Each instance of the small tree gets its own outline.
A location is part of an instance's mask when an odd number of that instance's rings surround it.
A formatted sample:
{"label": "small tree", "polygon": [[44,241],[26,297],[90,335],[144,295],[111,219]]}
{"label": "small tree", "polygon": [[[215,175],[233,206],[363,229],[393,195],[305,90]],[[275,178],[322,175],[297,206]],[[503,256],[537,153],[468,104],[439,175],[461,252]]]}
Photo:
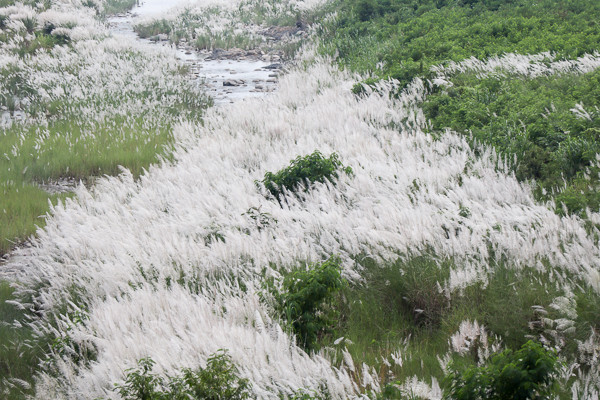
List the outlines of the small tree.
{"label": "small tree", "polygon": [[316,182],[324,182],[326,179],[331,180],[338,177],[338,170],[341,169],[348,174],[352,173],[351,167],[344,167],[336,153],[332,153],[328,158],[324,157],[318,150],[311,154],[292,160],[289,166],[275,173],[269,172],[265,173],[264,179],[261,181],[269,192],[278,199],[283,192],[283,188],[292,191],[297,190],[301,183],[309,184]]}
{"label": "small tree", "polygon": [[543,399],[547,398],[554,388],[554,382],[558,365],[556,356],[553,352],[545,350],[540,344],[529,341],[516,352],[508,349],[492,357],[489,365],[481,367],[473,367],[466,370],[462,374],[455,370],[446,377],[447,390],[444,395],[444,399],[467,400],[512,400]]}
{"label": "small tree", "polygon": [[281,293],[275,292],[273,293],[283,317],[287,320],[297,337],[299,344],[308,350],[313,349],[320,333],[326,332],[331,324],[326,311],[326,306],[330,303],[334,293],[341,288],[344,283],[341,273],[340,258],[333,256],[319,264],[312,265],[308,270],[300,270],[286,276],[283,282],[283,289]]}

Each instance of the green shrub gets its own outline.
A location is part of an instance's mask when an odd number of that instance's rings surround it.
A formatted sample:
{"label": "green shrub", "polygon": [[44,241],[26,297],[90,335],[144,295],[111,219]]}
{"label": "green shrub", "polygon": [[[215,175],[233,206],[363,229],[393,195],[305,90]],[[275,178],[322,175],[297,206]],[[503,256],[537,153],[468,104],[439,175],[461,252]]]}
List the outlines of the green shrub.
{"label": "green shrub", "polygon": [[552,352],[544,349],[540,344],[528,341],[518,351],[506,350],[492,357],[487,366],[470,368],[462,373],[455,371],[451,372],[446,379],[447,389],[444,395],[444,399],[471,400],[479,399],[500,400],[512,400],[541,399],[548,398],[554,388],[554,381],[558,366],[556,355]]}
{"label": "green shrub", "polygon": [[182,377],[170,377],[166,379],[151,373],[155,362],[150,358],[139,359],[137,368],[129,369],[124,384],[114,387],[125,400],[187,400],[191,399],[214,400],[240,400],[250,398],[249,381],[238,377],[237,368],[233,365],[229,356],[221,350],[209,357],[206,368],[190,369],[183,369]]}
{"label": "green shrub", "polygon": [[358,17],[360,21],[367,21],[374,17],[377,11],[377,4],[375,0],[359,0],[356,7],[356,12]]}
{"label": "green shrub", "polygon": [[319,335],[326,333],[332,324],[329,316],[332,311],[328,308],[335,292],[343,286],[345,282],[341,275],[340,258],[333,256],[322,263],[313,265],[307,270],[302,270],[289,274],[284,278],[282,292],[273,291],[277,306],[283,317],[290,325],[297,338],[300,345],[309,350],[314,348]]}
{"label": "green shrub", "polygon": [[338,177],[338,169],[348,174],[352,173],[351,167],[344,167],[336,153],[332,153],[327,159],[318,151],[303,157],[300,156],[293,160],[289,166],[275,173],[267,172],[261,182],[270,193],[277,198],[283,193],[284,188],[291,191],[296,191],[301,183],[309,184],[315,182],[323,182],[326,180],[332,180]]}

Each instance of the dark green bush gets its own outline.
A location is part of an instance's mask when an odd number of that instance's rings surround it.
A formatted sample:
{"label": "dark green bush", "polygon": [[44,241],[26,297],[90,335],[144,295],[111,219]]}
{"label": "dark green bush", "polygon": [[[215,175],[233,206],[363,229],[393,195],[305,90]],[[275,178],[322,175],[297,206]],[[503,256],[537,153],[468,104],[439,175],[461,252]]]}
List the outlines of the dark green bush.
{"label": "dark green bush", "polygon": [[549,397],[553,390],[558,366],[557,357],[553,352],[546,350],[539,344],[529,341],[517,351],[506,350],[492,357],[487,366],[470,368],[463,372],[453,371],[446,378],[447,389],[444,395],[444,399],[469,400],[483,399],[488,400],[511,400],[544,399]]}
{"label": "dark green bush", "polygon": [[351,167],[344,167],[336,153],[332,153],[327,159],[317,150],[311,154],[292,160],[289,166],[275,173],[267,172],[261,182],[270,193],[277,198],[283,193],[284,188],[291,191],[297,190],[301,183],[309,184],[315,182],[323,182],[326,180],[332,180],[338,177],[338,169],[348,174],[352,173]]}
{"label": "dark green bush", "polygon": [[223,351],[219,351],[208,359],[207,368],[189,369],[183,369],[182,377],[170,377],[166,379],[151,373],[155,361],[149,358],[144,358],[138,361],[138,367],[126,371],[127,376],[124,384],[114,387],[125,400],[188,400],[192,399],[213,400],[241,400],[250,398],[250,385],[248,380],[240,378],[237,374],[237,368],[233,365],[229,356]]}
{"label": "dark green bush", "polygon": [[273,291],[278,310],[289,324],[296,336],[299,344],[308,350],[313,349],[319,336],[327,332],[332,324],[330,317],[332,311],[329,306],[335,292],[342,288],[345,282],[341,275],[341,260],[337,257],[333,256],[319,264],[311,265],[308,270],[300,270],[286,276],[283,281],[283,287],[281,292]]}
{"label": "dark green bush", "polygon": [[367,21],[374,17],[377,12],[377,2],[374,0],[359,0],[356,6],[356,12],[358,17],[360,21]]}

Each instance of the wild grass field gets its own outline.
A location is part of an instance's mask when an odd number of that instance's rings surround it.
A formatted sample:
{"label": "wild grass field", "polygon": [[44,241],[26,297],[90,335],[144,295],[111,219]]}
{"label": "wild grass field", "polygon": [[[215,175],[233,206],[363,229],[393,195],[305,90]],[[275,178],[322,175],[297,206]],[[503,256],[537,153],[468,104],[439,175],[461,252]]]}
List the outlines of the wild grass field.
{"label": "wild grass field", "polygon": [[[596,4],[591,1],[471,1],[337,0],[330,2],[298,3],[273,1],[264,4],[283,19],[332,10],[280,79],[275,94],[204,111],[206,98],[188,83],[169,48],[139,45],[113,39],[96,20],[101,8],[70,5],[88,19],[87,36],[20,55],[29,34],[19,23],[26,14],[41,22],[43,13],[25,5],[9,10],[8,32],[4,76],[14,78],[12,89],[26,117],[5,127],[0,142],[8,183],[17,181],[19,191],[51,178],[95,176],[93,185],[82,185],[51,208],[43,229],[8,262],[19,273],[1,286],[0,390],[7,398],[70,399],[256,398],[273,399],[404,399],[521,398],[596,399],[600,390],[600,271],[597,134],[597,72],[600,62],[594,46]],[[234,16],[233,25],[255,17],[258,3],[230,1],[219,12],[206,1],[182,10],[170,21],[201,18],[220,27],[220,16]]]}
{"label": "wild grass field", "polygon": [[56,5],[39,6],[16,5],[1,9],[2,23],[2,94],[0,101],[3,111],[2,129],[0,135],[2,153],[0,185],[4,197],[0,241],[0,253],[5,254],[33,233],[36,225],[43,226],[50,199],[56,201],[57,196],[45,193],[38,184],[65,179],[86,180],[91,177],[119,174],[121,165],[138,175],[151,164],[166,156],[172,143],[171,128],[179,118],[198,118],[208,101],[201,88],[186,77],[185,72],[174,59],[172,50],[146,47],[141,49],[134,43],[125,43],[112,37],[95,15],[95,8]]}

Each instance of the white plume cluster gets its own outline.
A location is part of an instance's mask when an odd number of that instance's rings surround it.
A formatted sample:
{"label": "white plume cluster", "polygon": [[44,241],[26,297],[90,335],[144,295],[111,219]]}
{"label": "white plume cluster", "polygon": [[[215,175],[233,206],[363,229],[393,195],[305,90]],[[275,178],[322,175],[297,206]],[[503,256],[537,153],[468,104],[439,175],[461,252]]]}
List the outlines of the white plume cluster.
{"label": "white plume cluster", "polygon": [[432,67],[431,70],[439,75],[438,79],[445,79],[446,76],[463,72],[469,72],[476,73],[478,77],[484,77],[492,75],[500,77],[510,75],[517,75],[526,78],[534,78],[542,76],[558,75],[563,74],[584,74],[595,70],[600,67],[600,54],[596,53],[592,54],[586,54],[574,60],[557,59],[555,54],[548,52],[531,55],[526,55],[514,53],[509,53],[497,56],[493,56],[485,60],[481,60],[474,57],[458,62],[452,61],[445,66],[441,65]]}

